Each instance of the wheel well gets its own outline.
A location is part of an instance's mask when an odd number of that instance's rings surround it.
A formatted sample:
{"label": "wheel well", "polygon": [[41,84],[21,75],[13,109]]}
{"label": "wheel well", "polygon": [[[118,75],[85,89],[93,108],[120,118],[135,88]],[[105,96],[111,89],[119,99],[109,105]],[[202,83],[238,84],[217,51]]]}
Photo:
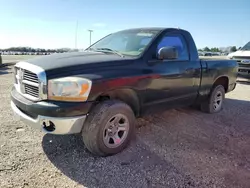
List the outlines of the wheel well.
{"label": "wheel well", "polygon": [[133,111],[136,117],[138,117],[140,114],[140,104],[139,99],[136,93],[136,92],[131,89],[119,89],[117,90],[109,91],[100,95],[101,96],[97,97],[96,101],[100,102],[106,100],[112,99],[116,99],[120,100],[125,103],[129,105]]}
{"label": "wheel well", "polygon": [[219,78],[214,82],[213,87],[214,87],[218,85],[222,85],[224,88],[226,93],[228,89],[229,80],[228,77],[224,76]]}

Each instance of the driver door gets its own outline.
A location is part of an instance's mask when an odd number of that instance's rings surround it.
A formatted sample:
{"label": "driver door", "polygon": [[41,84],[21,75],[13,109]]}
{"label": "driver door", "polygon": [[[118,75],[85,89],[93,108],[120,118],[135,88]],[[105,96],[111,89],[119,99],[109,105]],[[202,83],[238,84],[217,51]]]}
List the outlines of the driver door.
{"label": "driver door", "polygon": [[161,104],[166,105],[171,103],[175,106],[178,106],[178,103],[182,105],[187,105],[192,103],[196,98],[199,84],[195,82],[197,82],[197,69],[199,72],[200,68],[197,63],[190,60],[188,45],[184,37],[179,33],[166,33],[159,41],[155,50],[155,54],[161,47],[167,47],[171,46],[176,48],[178,52],[178,58],[173,60],[158,60],[154,55],[150,62],[154,62],[152,66],[150,67],[154,74],[158,74],[158,78],[152,78],[150,83],[147,88],[147,92],[145,100],[146,105],[150,105]]}

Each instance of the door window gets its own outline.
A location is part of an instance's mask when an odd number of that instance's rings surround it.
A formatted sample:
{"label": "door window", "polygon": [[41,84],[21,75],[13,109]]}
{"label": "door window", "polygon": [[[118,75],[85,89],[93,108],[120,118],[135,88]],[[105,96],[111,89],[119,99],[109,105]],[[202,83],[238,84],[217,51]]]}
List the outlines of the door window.
{"label": "door window", "polygon": [[167,35],[169,36],[164,36],[159,43],[157,47],[157,53],[159,49],[163,47],[175,47],[177,49],[178,53],[178,59],[176,60],[189,60],[189,56],[187,46],[185,41],[183,37],[179,35]]}

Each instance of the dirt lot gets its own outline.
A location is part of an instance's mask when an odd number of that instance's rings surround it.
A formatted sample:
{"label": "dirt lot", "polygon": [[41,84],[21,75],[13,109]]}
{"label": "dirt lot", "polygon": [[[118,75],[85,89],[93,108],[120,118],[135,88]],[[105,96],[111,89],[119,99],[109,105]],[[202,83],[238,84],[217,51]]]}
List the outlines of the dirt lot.
{"label": "dirt lot", "polygon": [[238,84],[235,91],[227,95],[223,111],[215,115],[205,114],[190,108],[171,110],[138,120],[137,137],[125,151],[115,156],[104,158],[93,157],[90,153],[86,151],[79,138],[75,136],[61,136],[45,135],[18,121],[13,116],[10,107],[10,90],[13,82],[11,71],[8,67],[0,68],[0,184],[0,188],[11,187],[93,187],[144,187],[171,187],[225,187],[229,188],[250,187],[250,89],[250,85]]}

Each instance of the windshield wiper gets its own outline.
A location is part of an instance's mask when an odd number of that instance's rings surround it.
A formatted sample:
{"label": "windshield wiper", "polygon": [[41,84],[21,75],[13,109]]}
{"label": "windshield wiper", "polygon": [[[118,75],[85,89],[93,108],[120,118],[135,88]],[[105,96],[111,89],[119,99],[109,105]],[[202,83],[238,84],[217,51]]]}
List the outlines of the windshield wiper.
{"label": "windshield wiper", "polygon": [[113,50],[109,48],[97,48],[95,49],[91,48],[88,50],[91,50],[99,52],[108,52],[119,55],[120,57],[124,57],[125,56],[117,51]]}

